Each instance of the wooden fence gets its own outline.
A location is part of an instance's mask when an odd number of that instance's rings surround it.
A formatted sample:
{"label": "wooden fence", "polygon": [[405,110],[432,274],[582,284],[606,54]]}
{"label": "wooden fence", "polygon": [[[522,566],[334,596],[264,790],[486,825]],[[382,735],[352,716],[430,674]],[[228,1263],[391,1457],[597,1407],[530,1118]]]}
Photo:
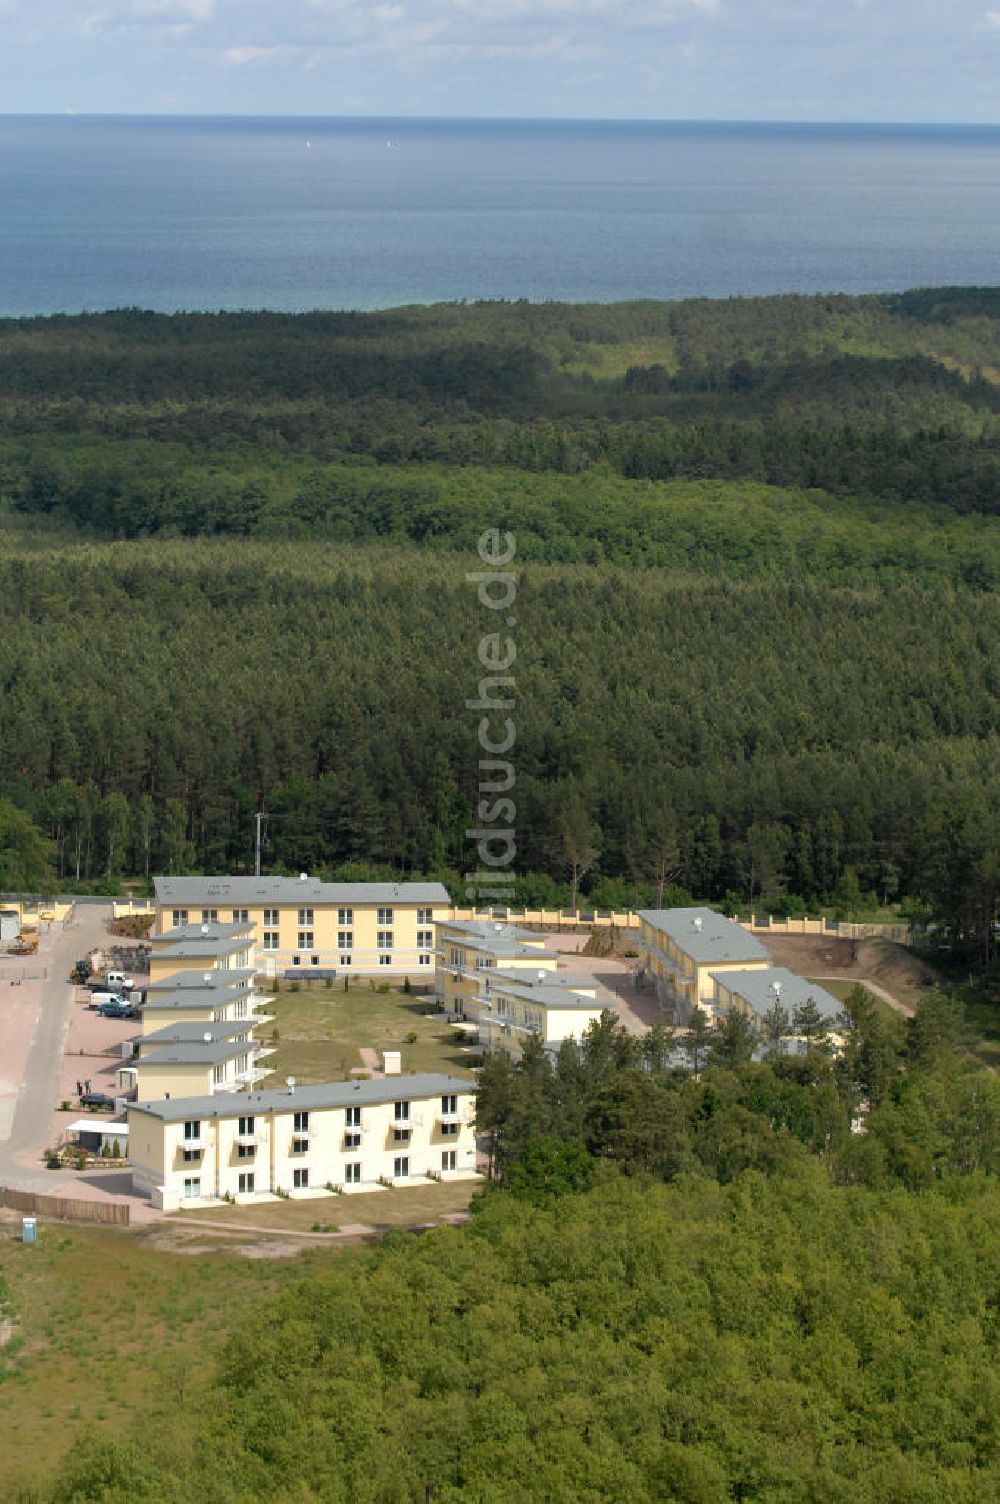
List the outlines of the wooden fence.
{"label": "wooden fence", "polygon": [[126,1203],[95,1201],[22,1191],[10,1188],[0,1187],[0,1205],[26,1214],[72,1221],[128,1226],[130,1222],[130,1206]]}

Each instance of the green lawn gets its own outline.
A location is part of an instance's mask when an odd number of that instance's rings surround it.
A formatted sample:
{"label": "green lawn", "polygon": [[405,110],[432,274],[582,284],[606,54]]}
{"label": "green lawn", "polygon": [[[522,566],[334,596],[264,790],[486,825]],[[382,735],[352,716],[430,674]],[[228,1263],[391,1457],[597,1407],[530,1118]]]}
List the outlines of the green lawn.
{"label": "green lawn", "polygon": [[[364,1067],[360,1048],[399,1049],[403,1073],[434,1070],[471,1077],[476,1055],[461,1048],[459,1031],[450,1026],[443,1014],[429,1014],[433,1005],[430,998],[407,994],[393,985],[386,993],[364,981],[355,982],[346,993],[340,983],[328,989],[321,983],[302,984],[297,993],[284,983],[277,994],[266,994],[266,1011],[275,1015],[275,1024],[262,1027],[259,1037],[266,1042],[273,1027],[278,1030],[277,1050],[266,1062],[280,1079],[291,1075],[303,1084],[348,1078],[352,1069]],[[417,1036],[412,1043],[406,1041],[410,1034]],[[274,1076],[264,1085],[276,1085]]]}
{"label": "green lawn", "polygon": [[412,1185],[386,1190],[303,1200],[290,1200],[251,1205],[213,1207],[198,1211],[185,1210],[177,1216],[231,1224],[235,1233],[241,1226],[270,1227],[286,1231],[335,1231],[344,1226],[362,1224],[380,1229],[414,1226],[434,1222],[449,1214],[466,1211],[472,1195],[483,1183],[477,1180],[440,1183],[427,1180],[415,1180]]}
{"label": "green lawn", "polygon": [[21,1245],[18,1219],[0,1219],[0,1285],[9,1289],[9,1313],[15,1323],[13,1340],[0,1350],[0,1499],[33,1498],[17,1491],[22,1479],[37,1486],[76,1441],[99,1430],[131,1432],[135,1416],[155,1405],[162,1377],[178,1406],[192,1406],[211,1372],[214,1352],[239,1320],[262,1308],[287,1274],[274,1262],[216,1253],[203,1257],[157,1251],[136,1232],[41,1223],[36,1246]]}

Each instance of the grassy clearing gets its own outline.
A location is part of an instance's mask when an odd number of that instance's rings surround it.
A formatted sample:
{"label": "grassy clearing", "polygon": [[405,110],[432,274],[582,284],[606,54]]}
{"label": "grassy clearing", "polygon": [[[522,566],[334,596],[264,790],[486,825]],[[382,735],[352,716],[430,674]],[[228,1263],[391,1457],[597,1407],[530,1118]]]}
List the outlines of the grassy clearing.
{"label": "grassy clearing", "polygon": [[416,1179],[414,1185],[379,1191],[250,1205],[214,1207],[198,1211],[185,1210],[177,1215],[192,1219],[231,1224],[235,1232],[240,1226],[271,1227],[285,1231],[338,1231],[341,1227],[362,1224],[382,1230],[394,1227],[406,1227],[438,1221],[445,1216],[467,1210],[472,1195],[483,1182],[471,1180],[441,1183]]}
{"label": "grassy clearing", "polygon": [[74,1442],[104,1427],[110,1434],[132,1430],[136,1415],[152,1411],[165,1380],[172,1403],[192,1404],[211,1371],[214,1352],[237,1322],[249,1318],[277,1287],[282,1272],[274,1263],[218,1254],[201,1259],[156,1251],[133,1231],[40,1224],[38,1244],[24,1247],[13,1235],[20,1220],[0,1220],[0,1288],[7,1285],[15,1331],[0,1372],[0,1499],[14,1499],[28,1478],[37,1488],[46,1469],[56,1469]]}
{"label": "grassy clearing", "polygon": [[[327,989],[322,983],[305,985],[296,993],[286,985],[276,994],[267,996],[267,1012],[275,1014],[275,1025],[265,1025],[260,1036],[267,1040],[270,1028],[278,1028],[277,1052],[266,1061],[279,1079],[293,1074],[302,1085],[349,1078],[352,1069],[363,1067],[361,1048],[400,1050],[403,1072],[440,1071],[471,1077],[474,1055],[462,1052],[457,1031],[449,1025],[443,1014],[430,1014],[431,999],[408,994],[394,986],[384,993],[364,982],[355,983],[346,993],[342,985]],[[276,1084],[273,1077],[266,1085]]]}

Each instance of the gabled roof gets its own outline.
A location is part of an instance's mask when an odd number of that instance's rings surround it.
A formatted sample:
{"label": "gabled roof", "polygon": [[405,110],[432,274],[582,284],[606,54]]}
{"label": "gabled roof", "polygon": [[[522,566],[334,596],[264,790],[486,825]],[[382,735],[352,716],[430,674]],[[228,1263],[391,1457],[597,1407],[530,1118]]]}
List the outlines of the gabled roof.
{"label": "gabled roof", "polygon": [[700,964],[715,962],[768,961],[768,953],[759,940],[740,924],[707,907],[691,907],[639,911],[639,918],[670,938],[681,951]]}
{"label": "gabled roof", "polygon": [[209,993],[216,994],[222,991],[237,993],[249,991],[255,974],[253,968],[236,968],[220,971],[189,968],[179,971],[162,980],[148,983],[144,989],[147,994],[153,992],[166,994],[183,993]]}
{"label": "gabled roof", "polygon": [[757,1017],[764,1017],[777,1000],[790,1014],[811,999],[825,1020],[832,1022],[844,1013],[843,1005],[820,985],[808,981],[786,968],[770,967],[756,970],[720,969],[710,975],[730,992],[741,998]]}
{"label": "gabled roof", "polygon": [[208,1096],[131,1103],[128,1111],[144,1113],[169,1123],[204,1118],[228,1118],[273,1112],[287,1113],[362,1105],[374,1105],[401,1100],[412,1101],[443,1096],[475,1093],[478,1089],[474,1080],[430,1073],[323,1084],[253,1092],[220,1093]]}
{"label": "gabled roof", "polygon": [[162,876],[153,878],[157,903],[179,907],[232,905],[246,907],[269,904],[292,905],[300,903],[313,905],[412,904],[451,907],[450,897],[443,884],[436,882],[327,883],[311,877],[242,875],[217,877],[185,876]]}

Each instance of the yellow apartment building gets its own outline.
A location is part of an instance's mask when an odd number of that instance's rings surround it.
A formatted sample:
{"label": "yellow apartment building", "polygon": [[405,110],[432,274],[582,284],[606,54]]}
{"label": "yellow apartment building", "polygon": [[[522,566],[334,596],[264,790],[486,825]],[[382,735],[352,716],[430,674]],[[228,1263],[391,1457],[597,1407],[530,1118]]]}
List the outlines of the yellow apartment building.
{"label": "yellow apartment building", "polygon": [[153,1033],[171,1023],[209,1023],[251,1019],[258,1024],[270,1021],[270,1016],[258,1013],[261,999],[254,989],[254,972],[252,968],[213,970],[186,968],[148,985],[145,991],[141,1014],[143,1034]]}
{"label": "yellow apartment building", "polygon": [[137,1098],[145,1099],[208,1095],[247,1089],[256,1085],[271,1072],[259,1063],[275,1050],[255,1039],[252,1031],[259,1020],[251,1018],[224,1020],[173,1020],[160,1028],[143,1034],[137,1042]]}
{"label": "yellow apartment building", "polygon": [[520,1055],[524,1039],[535,1033],[546,1048],[554,1052],[566,1040],[580,1040],[588,1026],[600,1018],[604,1006],[596,1000],[596,986],[592,981],[567,977],[544,970],[531,972],[488,972],[484,974],[478,1006],[479,1039],[487,1050],[502,1050],[515,1058]]}
{"label": "yellow apartment building", "polygon": [[727,969],[712,972],[714,992],[711,1011],[716,1016],[721,1016],[734,1009],[744,1013],[752,1019],[759,1034],[763,1035],[765,1020],[777,1003],[789,1016],[788,1038],[801,1038],[794,1027],[797,1011],[810,1002],[815,1006],[827,1027],[831,1043],[843,1044],[843,1004],[822,987],[799,976],[786,968],[768,966],[762,969]]}
{"label": "yellow apartment building", "polygon": [[241,1203],[272,1199],[279,1193],[302,1198],[332,1190],[372,1190],[382,1181],[400,1187],[425,1178],[467,1179],[476,1173],[475,1084],[467,1079],[438,1073],[270,1090],[131,1103],[128,1110],[129,1150],[134,1190],[165,1211],[231,1197]]}
{"label": "yellow apartment building", "polygon": [[555,972],[559,957],[546,949],[546,937],[505,923],[484,920],[458,921],[445,919],[436,925],[435,994],[454,1018],[476,1020],[479,1015],[479,1000],[484,973],[498,969],[510,972]]}
{"label": "yellow apartment building", "polygon": [[204,971],[254,971],[255,959],[254,929],[248,922],[227,922],[203,921],[196,923],[186,923],[150,934],[149,984],[167,980],[179,971],[196,968]]}
{"label": "yellow apartment building", "polygon": [[711,1010],[715,999],[713,972],[726,968],[763,969],[769,965],[769,956],[760,941],[741,925],[706,907],[693,906],[661,910],[639,911],[641,970],[653,983],[661,1003],[673,1009],[679,1023],[686,1023],[696,1006]]}
{"label": "yellow apartment building", "polygon": [[255,961],[253,928],[243,920],[225,923],[212,921],[185,924],[150,937],[150,982],[143,1001],[141,1032],[137,1045],[137,1095],[143,1099],[186,1097],[251,1089],[270,1073],[260,1062],[273,1051],[256,1040],[252,1031],[270,1017],[258,1013],[259,996],[254,992]]}
{"label": "yellow apartment building", "polygon": [[198,922],[249,924],[255,937],[259,969],[267,976],[329,974],[431,977],[434,968],[434,923],[450,911],[450,897],[441,883],[324,883],[303,873],[300,877],[155,877],[155,933]]}

